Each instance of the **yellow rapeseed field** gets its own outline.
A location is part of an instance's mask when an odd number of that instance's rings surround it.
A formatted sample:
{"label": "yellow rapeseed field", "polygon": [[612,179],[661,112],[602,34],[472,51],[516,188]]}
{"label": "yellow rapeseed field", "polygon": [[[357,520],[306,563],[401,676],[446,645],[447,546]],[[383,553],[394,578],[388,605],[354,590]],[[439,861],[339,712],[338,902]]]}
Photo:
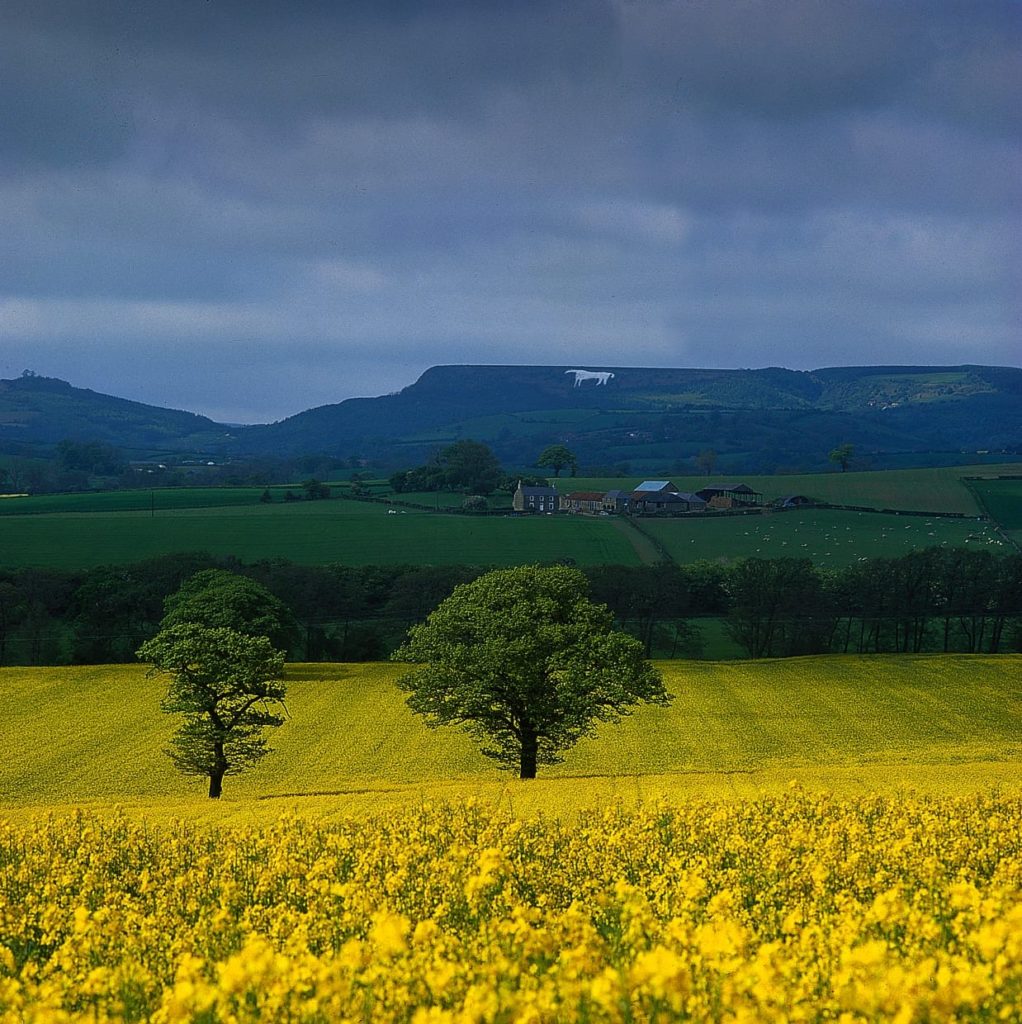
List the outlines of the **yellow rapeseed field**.
{"label": "yellow rapeseed field", "polygon": [[99,817],[83,814],[0,827],[0,1023],[147,1021],[161,1022],[338,1021],[465,1022],[617,1021],[856,1022],[1020,1021],[1022,1012],[1022,798],[988,793],[967,797],[837,797],[793,791],[730,804],[697,800],[601,809],[568,820],[504,815],[475,802],[439,803],[322,825],[293,816],[264,827],[217,829],[149,825],[126,816]]}

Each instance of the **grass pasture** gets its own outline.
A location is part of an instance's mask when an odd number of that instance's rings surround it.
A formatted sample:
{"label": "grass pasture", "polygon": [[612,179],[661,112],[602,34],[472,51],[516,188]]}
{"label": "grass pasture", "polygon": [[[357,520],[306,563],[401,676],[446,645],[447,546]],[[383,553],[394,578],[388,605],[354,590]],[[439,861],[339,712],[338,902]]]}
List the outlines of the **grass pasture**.
{"label": "grass pasture", "polygon": [[[51,513],[152,512],[161,513],[170,510],[251,506],[259,504],[264,487],[184,487],[19,496],[0,500],[0,517]],[[301,489],[296,485],[291,487],[277,486],[268,488],[275,501],[282,502],[287,489],[299,494]]]}
{"label": "grass pasture", "polygon": [[1022,544],[1022,477],[1013,479],[977,480],[972,482],[972,486],[977,493],[988,514],[1018,543]]}
{"label": "grass pasture", "polygon": [[642,708],[616,728],[608,725],[567,753],[564,764],[543,769],[536,784],[521,785],[502,773],[457,729],[431,730],[407,710],[394,683],[401,665],[293,665],[288,667],[290,721],[273,735],[274,753],[251,772],[226,780],[224,800],[215,806],[203,798],[203,782],[178,775],[161,751],[176,723],[157,708],[165,683],[147,678],[141,665],[0,670],[7,711],[0,727],[0,816],[29,817],[51,807],[135,808],[151,817],[196,816],[203,820],[267,820],[292,809],[324,816],[471,796],[493,803],[510,803],[515,812],[534,810],[562,813],[611,801],[687,796],[734,797],[784,790],[790,780],[843,792],[893,791],[910,788],[958,795],[996,784],[1016,787],[1022,777],[1022,657],[946,656],[865,657],[838,656],[759,662],[661,662],[674,702],[670,709]]}
{"label": "grass pasture", "polygon": [[[473,517],[409,509],[390,514],[385,504],[336,500],[232,506],[124,511],[42,513],[4,517],[0,523],[0,565],[11,568],[25,566],[71,569],[132,562],[172,552],[197,551],[236,556],[245,561],[281,557],[303,564],[443,564],[512,565],[571,557],[578,565],[607,564],[634,565],[656,557],[642,535],[614,517],[563,516]],[[841,566],[871,555],[897,555],[928,545],[1004,545],[992,529],[976,521],[813,510],[759,516],[638,520],[641,530],[657,539],[676,561],[683,564],[702,559],[731,561],[743,557],[809,557],[820,565]]]}
{"label": "grass pasture", "polygon": [[592,519],[581,521],[564,517],[469,517],[408,510],[391,516],[383,504],[334,500],[221,508],[131,512],[57,513],[7,517],[0,527],[0,565],[75,568],[131,562],[167,553],[200,550],[222,555],[232,554],[246,561],[280,556],[303,564],[448,564],[509,565],[571,557],[579,564],[638,564],[638,555],[626,536],[609,522]]}
{"label": "grass pasture", "polygon": [[1001,553],[1007,550],[1004,542],[992,527],[978,521],[935,517],[905,516],[823,509],[755,515],[714,518],[639,519],[640,528],[661,543],[674,560],[682,564],[700,559],[733,560],[747,557],[768,558],[808,558],[820,566],[838,568],[868,557],[897,557],[912,550],[934,546],[981,546]]}

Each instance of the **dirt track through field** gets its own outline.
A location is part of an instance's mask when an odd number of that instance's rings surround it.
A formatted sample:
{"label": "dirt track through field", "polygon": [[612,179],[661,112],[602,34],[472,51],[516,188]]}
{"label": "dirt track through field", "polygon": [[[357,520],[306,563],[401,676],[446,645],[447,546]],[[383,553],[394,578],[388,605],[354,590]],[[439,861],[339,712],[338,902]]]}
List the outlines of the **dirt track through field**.
{"label": "dirt track through field", "polygon": [[623,534],[632,546],[642,565],[652,565],[661,561],[662,557],[653,542],[628,519],[623,517],[615,517],[612,521],[614,526]]}

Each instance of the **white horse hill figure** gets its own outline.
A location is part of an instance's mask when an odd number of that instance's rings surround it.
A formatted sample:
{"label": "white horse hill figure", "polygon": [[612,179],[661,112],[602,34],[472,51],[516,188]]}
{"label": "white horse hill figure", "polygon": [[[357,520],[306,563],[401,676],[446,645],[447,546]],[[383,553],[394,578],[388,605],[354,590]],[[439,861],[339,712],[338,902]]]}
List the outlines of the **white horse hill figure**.
{"label": "white horse hill figure", "polygon": [[597,386],[606,385],[610,379],[616,375],[613,372],[605,371],[596,372],[582,369],[572,369],[564,371],[567,374],[575,374],[574,387],[580,387],[583,381],[594,380]]}

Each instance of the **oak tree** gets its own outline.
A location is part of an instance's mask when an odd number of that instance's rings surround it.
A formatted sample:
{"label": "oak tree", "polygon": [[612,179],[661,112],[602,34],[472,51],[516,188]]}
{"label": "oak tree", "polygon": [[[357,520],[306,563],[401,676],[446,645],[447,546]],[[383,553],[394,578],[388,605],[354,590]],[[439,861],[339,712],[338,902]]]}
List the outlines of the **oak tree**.
{"label": "oak tree", "polygon": [[577,468],[577,459],[574,453],[566,446],[562,444],[554,444],[545,448],[537,458],[536,465],[540,467],[553,469],[555,477],[559,477],[560,470],[566,467],[571,467],[571,476],[575,475]]}
{"label": "oak tree", "polygon": [[247,635],[227,627],[206,627],[192,622],[166,628],[138,649],[138,658],[151,664],[149,675],[165,673],[171,677],[168,690],[160,705],[164,712],[183,715],[185,720],[174,735],[167,753],[182,773],[209,778],[209,798],[220,798],[224,776],[241,772],[265,756],[270,750],[262,734],[265,728],[280,726],[285,718],[283,673],[284,655],[273,648],[265,637]]}
{"label": "oak tree", "polygon": [[184,582],[177,591],[166,598],[161,628],[190,622],[209,627],[226,627],[248,635],[266,637],[275,648],[287,651],[300,637],[300,628],[290,608],[256,580],[221,569],[206,569],[196,573]]}
{"label": "oak tree", "polygon": [[459,587],[429,615],[425,622],[410,629],[407,641],[392,657],[418,665],[398,680],[412,710],[423,715],[430,726],[460,725],[483,744],[482,752],[524,779],[535,778],[538,765],[559,763],[562,751],[593,732],[599,723],[617,720],[639,702],[666,704],[670,700],[658,671],[645,659],[641,642],[613,629],[610,612],[588,599],[586,577],[574,568],[527,566],[493,571]]}

